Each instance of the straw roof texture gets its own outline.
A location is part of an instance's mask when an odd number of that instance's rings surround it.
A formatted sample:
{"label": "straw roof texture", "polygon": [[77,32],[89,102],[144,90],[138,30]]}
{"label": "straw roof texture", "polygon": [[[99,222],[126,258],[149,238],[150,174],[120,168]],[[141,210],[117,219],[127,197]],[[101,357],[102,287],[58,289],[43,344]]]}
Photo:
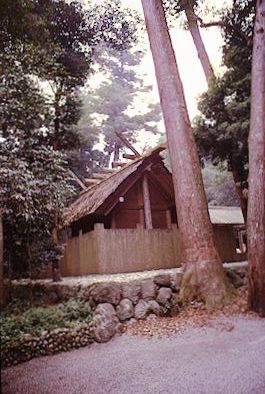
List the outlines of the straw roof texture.
{"label": "straw roof texture", "polygon": [[145,155],[141,157],[136,159],[115,173],[104,179],[98,184],[88,187],[85,191],[81,192],[79,196],[67,209],[64,215],[64,224],[66,225],[78,220],[83,217],[90,214],[95,213],[100,206],[105,202],[107,198],[111,196],[124,181],[132,174],[136,172],[141,165],[143,165],[146,160],[152,156],[156,156],[165,149],[165,145],[161,145],[149,152]]}

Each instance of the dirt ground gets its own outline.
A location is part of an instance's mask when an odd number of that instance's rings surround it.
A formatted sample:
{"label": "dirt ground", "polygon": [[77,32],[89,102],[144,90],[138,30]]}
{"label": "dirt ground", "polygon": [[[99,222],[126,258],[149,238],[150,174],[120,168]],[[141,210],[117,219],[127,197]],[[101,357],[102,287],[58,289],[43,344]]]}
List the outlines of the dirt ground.
{"label": "dirt ground", "polygon": [[201,327],[197,324],[191,324],[184,329],[172,331],[172,327],[165,335],[157,328],[173,324],[174,319],[161,319],[157,321],[149,321],[150,325],[133,327],[126,333],[105,344],[94,344],[88,347],[66,353],[35,359],[23,364],[4,370],[2,374],[2,393],[7,394],[74,394],[80,393],[95,394],[144,394],[163,393],[196,394],[200,393],[211,394],[239,394],[243,393],[260,394],[265,394],[265,319],[260,319],[253,315],[239,314],[228,316],[221,314],[212,317],[209,324]]}

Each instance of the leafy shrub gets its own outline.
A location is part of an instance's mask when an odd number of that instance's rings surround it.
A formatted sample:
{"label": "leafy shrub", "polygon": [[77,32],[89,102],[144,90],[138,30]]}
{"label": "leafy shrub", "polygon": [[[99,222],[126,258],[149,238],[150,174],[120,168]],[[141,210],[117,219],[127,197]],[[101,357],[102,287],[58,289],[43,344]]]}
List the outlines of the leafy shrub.
{"label": "leafy shrub", "polygon": [[92,314],[91,308],[89,304],[89,303],[82,299],[77,299],[73,298],[71,299],[70,299],[66,302],[58,306],[59,310],[61,310],[64,316],[64,320],[68,322],[76,321],[83,322],[87,322],[91,320]]}
{"label": "leafy shrub", "polygon": [[1,326],[1,340],[2,348],[4,348],[6,344],[17,341],[25,334],[29,334],[35,336],[39,336],[44,331],[50,331],[56,328],[63,327],[73,327],[83,323],[87,323],[91,320],[92,316],[90,305],[85,301],[81,299],[71,299],[66,302],[55,306],[45,308],[43,307],[30,307],[27,302],[17,300],[13,302],[2,312],[0,320]]}

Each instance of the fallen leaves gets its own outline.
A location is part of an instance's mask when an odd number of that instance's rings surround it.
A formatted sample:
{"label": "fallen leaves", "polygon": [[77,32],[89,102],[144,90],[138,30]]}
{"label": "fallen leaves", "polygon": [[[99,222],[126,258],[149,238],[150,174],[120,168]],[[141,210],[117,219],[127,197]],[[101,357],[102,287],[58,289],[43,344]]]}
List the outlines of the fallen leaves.
{"label": "fallen leaves", "polygon": [[179,313],[179,315],[175,317],[157,317],[156,319],[148,320],[140,320],[127,328],[127,332],[133,335],[138,335],[150,337],[157,336],[155,337],[168,336],[183,333],[187,328],[194,327],[213,327],[221,331],[225,331],[230,332],[234,329],[234,325],[230,322],[226,322],[225,319],[216,319],[218,318],[227,317],[240,314],[247,314],[249,318],[253,318],[258,319],[257,315],[251,312],[247,312],[247,289],[243,287],[237,290],[235,297],[231,303],[220,310],[206,310],[204,305],[201,303],[195,303],[191,304]]}

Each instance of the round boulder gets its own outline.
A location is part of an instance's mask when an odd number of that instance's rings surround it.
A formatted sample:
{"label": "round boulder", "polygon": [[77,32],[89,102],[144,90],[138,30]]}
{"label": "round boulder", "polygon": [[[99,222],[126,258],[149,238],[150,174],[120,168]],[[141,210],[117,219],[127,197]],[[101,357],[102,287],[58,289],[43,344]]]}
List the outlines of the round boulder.
{"label": "round boulder", "polygon": [[157,288],[153,280],[154,279],[147,279],[141,282],[141,288],[142,298],[145,300],[150,300],[155,298],[156,294],[156,290]]}
{"label": "round boulder", "polygon": [[135,317],[137,320],[144,319],[146,318],[149,312],[149,306],[148,302],[144,301],[145,300],[140,300],[135,307],[135,311],[134,313]]}
{"label": "round boulder", "polygon": [[168,274],[159,274],[161,275],[157,275],[154,279],[155,284],[157,284],[159,286],[163,286],[170,287],[171,283],[172,280],[170,275]]}
{"label": "round boulder", "polygon": [[117,315],[120,321],[124,321],[134,316],[134,309],[132,301],[128,299],[123,299],[117,307],[116,309]]}
{"label": "round boulder", "polygon": [[93,300],[96,304],[105,303],[109,303],[114,305],[118,305],[121,299],[121,288],[119,283],[112,282],[110,283],[96,283],[89,287],[88,291],[86,293],[86,298],[92,298]]}
{"label": "round boulder", "polygon": [[106,342],[114,336],[116,332],[116,328],[119,322],[113,305],[107,303],[99,304],[96,309],[94,314],[93,321],[94,333],[96,341],[101,342]]}
{"label": "round boulder", "polygon": [[148,312],[152,314],[155,314],[157,316],[161,316],[163,314],[162,307],[154,300],[150,300],[148,303]]}
{"label": "round boulder", "polygon": [[164,305],[169,301],[172,295],[172,290],[170,289],[171,288],[161,287],[158,292],[158,295],[156,299],[159,304]]}
{"label": "round boulder", "polygon": [[183,274],[182,272],[178,272],[173,275],[172,274],[171,288],[173,291],[178,292],[179,292],[181,284],[182,276],[183,278]]}
{"label": "round boulder", "polygon": [[130,300],[135,304],[139,301],[141,293],[141,285],[139,281],[131,281],[133,282],[128,282],[122,283],[122,297]]}

